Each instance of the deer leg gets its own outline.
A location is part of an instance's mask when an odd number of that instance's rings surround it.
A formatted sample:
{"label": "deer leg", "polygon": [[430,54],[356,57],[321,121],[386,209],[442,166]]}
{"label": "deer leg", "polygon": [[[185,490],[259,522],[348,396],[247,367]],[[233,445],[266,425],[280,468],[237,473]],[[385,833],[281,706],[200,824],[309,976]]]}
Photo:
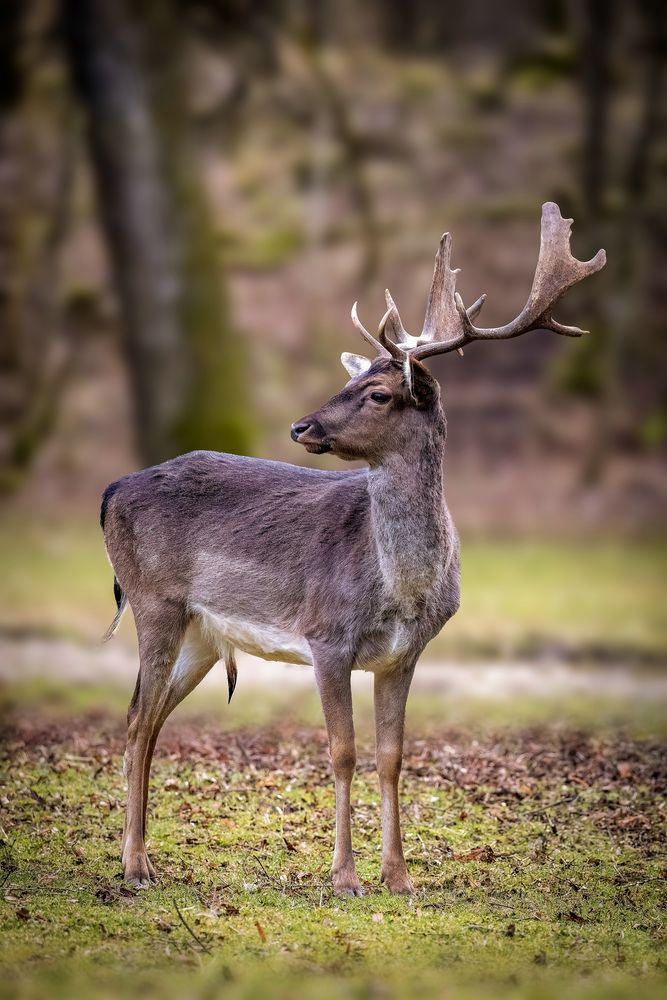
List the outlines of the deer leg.
{"label": "deer leg", "polygon": [[141,669],[128,716],[128,739],[125,760],[125,767],[128,784],[128,798],[122,852],[125,880],[144,888],[155,878],[155,872],[147,856],[145,845],[147,798],[151,763],[156,742],[162,726],[173,709],[192,691],[218,659],[217,649],[203,639],[196,624],[192,624],[188,629],[177,656],[174,649],[174,636],[167,637],[158,649],[140,638]]}
{"label": "deer leg", "polygon": [[145,845],[145,808],[147,800],[148,774],[154,746],[153,732],[160,714],[160,690],[148,668],[142,662],[138,684],[137,696],[131,704],[128,713],[128,730],[124,764],[128,790],[122,849],[122,860],[125,880],[139,887],[147,887],[154,876],[154,871],[147,857]]}
{"label": "deer leg", "polygon": [[349,667],[345,666],[341,669],[340,661],[333,667],[322,665],[316,658],[315,669],[328,735],[330,753],[335,781],[336,811],[336,833],[332,869],[333,889],[339,895],[361,896],[364,892],[356,873],[351,839],[350,788],[356,764],[355,740]]}
{"label": "deer leg", "polygon": [[382,853],[381,879],[393,894],[411,894],[414,890],[408,874],[403,852],[400,824],[398,786],[402,763],[405,709],[408,694],[414,670],[414,662],[408,666],[400,665],[391,673],[376,673],[374,679],[374,690],[376,733],[376,758],[381,797]]}

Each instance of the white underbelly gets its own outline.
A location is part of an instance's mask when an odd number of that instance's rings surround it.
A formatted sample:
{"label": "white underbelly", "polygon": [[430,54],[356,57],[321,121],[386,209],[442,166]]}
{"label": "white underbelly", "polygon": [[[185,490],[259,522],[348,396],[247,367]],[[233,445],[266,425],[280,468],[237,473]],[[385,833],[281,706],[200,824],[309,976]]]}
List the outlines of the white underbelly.
{"label": "white underbelly", "polygon": [[193,606],[192,611],[198,615],[205,633],[222,649],[226,645],[231,645],[250,654],[269,660],[308,665],[313,665],[312,654],[309,643],[304,637],[278,627],[256,623],[232,616],[218,614],[202,606]]}

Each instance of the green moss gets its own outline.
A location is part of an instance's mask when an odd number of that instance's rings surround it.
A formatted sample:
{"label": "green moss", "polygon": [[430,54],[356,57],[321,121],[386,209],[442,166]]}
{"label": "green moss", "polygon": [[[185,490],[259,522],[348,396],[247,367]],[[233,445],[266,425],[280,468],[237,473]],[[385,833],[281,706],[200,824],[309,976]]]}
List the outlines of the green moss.
{"label": "green moss", "polygon": [[221,234],[221,240],[224,250],[224,255],[227,266],[255,270],[261,270],[279,267],[303,249],[304,237],[302,229],[296,225],[286,224],[270,230],[252,234],[245,233],[241,235],[228,232]]}
{"label": "green moss", "polygon": [[667,410],[657,410],[644,420],[640,428],[640,439],[644,447],[648,449],[657,449],[663,447],[667,439]]}
{"label": "green moss", "polygon": [[507,69],[507,76],[516,87],[527,92],[539,92],[565,79],[570,79],[576,74],[578,63],[578,53],[570,40],[563,36],[546,37],[532,52],[528,52],[514,58]]}
{"label": "green moss", "polygon": [[[231,319],[222,260],[214,223],[191,144],[183,95],[185,91],[185,69],[178,43],[176,23],[168,18],[163,4],[150,2],[143,5],[144,31],[147,48],[150,54],[150,97],[160,140],[165,181],[169,191],[180,256],[179,264],[182,289],[181,318],[186,349],[184,353],[189,370],[189,391],[169,436],[170,453],[175,454],[201,448],[252,454],[255,429],[248,415],[253,409],[248,405],[247,358]],[[166,49],[176,54],[173,60],[163,59]]]}
{"label": "green moss", "polygon": [[[393,898],[379,887],[379,812],[375,774],[363,772],[354,783],[354,815],[359,872],[369,895],[355,900],[333,898],[328,879],[334,812],[333,788],[327,777],[302,766],[297,754],[293,768],[230,770],[205,754],[171,755],[156,760],[151,797],[150,847],[162,878],[158,887],[139,894],[122,888],[118,852],[124,796],[119,757],[104,731],[85,746],[20,747],[7,756],[3,787],[3,896],[0,908],[4,968],[1,995],[16,997],[71,996],[137,994],[204,997],[379,996],[426,996],[607,997],[658,996],[667,983],[664,949],[664,863],[659,800],[642,784],[573,784],[556,788],[549,778],[510,791],[492,787],[464,788],[412,774],[403,781],[407,857],[418,888],[414,899]],[[465,858],[484,845],[488,861]]]}

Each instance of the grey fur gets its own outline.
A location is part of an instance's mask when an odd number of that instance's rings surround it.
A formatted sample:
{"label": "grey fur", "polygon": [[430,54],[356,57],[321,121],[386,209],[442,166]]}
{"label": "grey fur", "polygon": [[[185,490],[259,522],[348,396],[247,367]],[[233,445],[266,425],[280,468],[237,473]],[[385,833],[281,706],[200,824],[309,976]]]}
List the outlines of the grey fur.
{"label": "grey fur", "polygon": [[[352,668],[370,669],[378,675],[410,674],[421,650],[458,608],[459,591],[458,541],[444,499],[442,472],[445,426],[437,384],[421,365],[415,382],[416,404],[405,385],[401,361],[380,358],[309,419],[309,434],[299,438],[311,451],[332,450],[345,459],[366,458],[369,469],[328,472],[214,452],[195,452],[125,477],[107,490],[104,531],[107,550],[123,593],[132,608],[138,631],[141,665],[137,691],[129,712],[128,777],[132,799],[132,766],[147,769],[151,761],[135,764],[135,744],[144,742],[148,757],[165,716],[222,655],[227,665],[231,695],[236,678],[231,645],[214,641],[207,630],[211,621],[243,620],[304,637],[311,652],[325,708],[341,684],[346,691]],[[142,842],[145,819],[136,820],[127,806],[134,856],[124,853],[126,875],[140,885],[151,878]],[[341,892],[359,889],[346,855],[337,887]],[[375,405],[368,394],[382,389],[392,396],[389,405]],[[398,891],[407,884],[407,875],[395,884]]]}

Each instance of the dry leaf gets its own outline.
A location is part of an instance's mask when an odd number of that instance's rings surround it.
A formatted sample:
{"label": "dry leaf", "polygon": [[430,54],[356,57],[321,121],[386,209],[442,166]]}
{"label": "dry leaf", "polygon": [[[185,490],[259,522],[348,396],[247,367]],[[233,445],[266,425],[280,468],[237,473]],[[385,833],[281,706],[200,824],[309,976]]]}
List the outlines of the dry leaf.
{"label": "dry leaf", "polygon": [[486,845],[473,849],[468,852],[460,854],[453,854],[451,859],[462,862],[481,861],[489,863],[493,862],[497,858],[493,849],[490,845]]}

